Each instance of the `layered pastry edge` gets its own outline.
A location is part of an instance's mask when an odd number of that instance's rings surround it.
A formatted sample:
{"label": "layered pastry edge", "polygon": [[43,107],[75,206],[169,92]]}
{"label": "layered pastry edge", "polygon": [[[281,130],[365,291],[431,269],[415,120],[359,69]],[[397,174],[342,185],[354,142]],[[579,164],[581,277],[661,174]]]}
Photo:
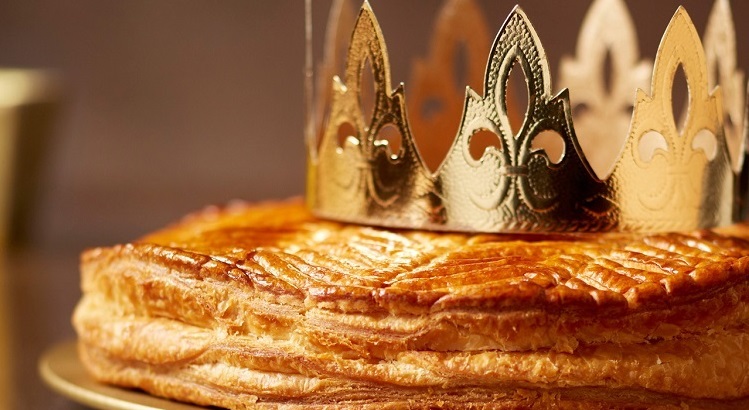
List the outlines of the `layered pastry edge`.
{"label": "layered pastry edge", "polygon": [[[689,287],[667,289],[662,302],[598,304],[596,298],[547,298],[546,303],[509,294],[507,304],[496,294],[489,298],[442,296],[428,304],[400,288],[396,304],[381,290],[398,281],[384,281],[382,287],[359,288],[348,307],[335,281],[322,286],[319,280],[300,288],[277,278],[267,260],[296,246],[287,238],[240,252],[216,248],[217,252],[206,252],[207,247],[188,240],[232,226],[241,230],[243,217],[248,229],[262,229],[263,222],[275,226],[260,207],[235,206],[231,209],[194,215],[177,225],[132,244],[88,251],[82,258],[82,297],[73,320],[80,338],[81,355],[88,368],[100,379],[204,404],[212,403],[179,394],[190,383],[205,384],[226,397],[252,397],[264,403],[323,403],[339,390],[357,386],[360,392],[372,391],[381,400],[394,402],[414,393],[413,389],[425,389],[444,399],[473,392],[476,404],[502,393],[509,404],[521,389],[549,392],[560,403],[587,389],[604,389],[641,397],[671,395],[692,400],[732,400],[749,395],[749,382],[744,380],[749,368],[749,336],[744,329],[748,314],[747,249],[743,247],[744,226],[726,228],[737,236],[708,232],[691,234],[703,250],[710,244],[721,258],[702,258],[691,271],[674,275],[693,275]],[[316,223],[297,203],[269,205],[295,222],[284,228],[286,234],[296,229],[312,232]],[[300,258],[299,272],[309,268],[312,257]],[[253,385],[269,378],[278,382],[276,387]],[[222,373],[240,385],[221,385]],[[471,241],[458,235],[461,253]],[[492,240],[483,237],[475,245],[483,247]],[[275,259],[279,265],[290,262],[282,256]],[[374,231],[370,228],[340,227],[346,229]],[[334,225],[323,223],[323,229],[336,229]],[[367,403],[361,396],[351,402]]]}

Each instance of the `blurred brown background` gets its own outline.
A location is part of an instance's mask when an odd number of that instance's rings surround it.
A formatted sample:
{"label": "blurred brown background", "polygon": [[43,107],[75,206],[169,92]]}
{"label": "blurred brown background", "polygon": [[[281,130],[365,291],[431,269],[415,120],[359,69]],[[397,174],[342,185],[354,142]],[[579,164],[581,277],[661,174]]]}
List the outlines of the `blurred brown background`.
{"label": "blurred brown background", "polygon": [[238,198],[252,199],[282,197],[303,192],[303,153],[301,132],[303,126],[302,69],[304,54],[303,2],[237,1],[98,1],[13,0],[0,3],[0,65],[58,69],[64,85],[64,102],[51,144],[31,240],[45,246],[86,246],[128,240],[202,206]]}
{"label": "blurred brown background", "polygon": [[[79,408],[74,404],[46,390],[36,376],[36,359],[47,345],[74,337],[68,319],[78,296],[76,258],[82,248],[128,241],[202,207],[235,199],[260,200],[303,194],[304,173],[303,118],[304,10],[303,1],[195,0],[5,0],[0,3],[0,66],[54,69],[63,84],[63,101],[49,139],[38,188],[38,201],[30,205],[29,246],[8,253],[5,271],[9,278],[4,297],[8,305],[13,397],[11,408]],[[578,29],[589,1],[547,2],[535,1],[520,2],[539,32],[555,75],[561,53],[573,53]],[[635,16],[642,54],[652,58],[662,33],[679,1],[627,2]],[[394,66],[410,63],[397,46],[413,38],[414,21],[427,20],[414,11],[415,2],[400,2],[411,24],[403,24],[388,10],[395,0],[371,1],[381,21]],[[712,1],[682,1],[702,34]],[[739,65],[749,68],[749,27],[738,25]],[[749,18],[749,2],[733,2],[735,22]],[[498,2],[505,15],[515,2]]]}

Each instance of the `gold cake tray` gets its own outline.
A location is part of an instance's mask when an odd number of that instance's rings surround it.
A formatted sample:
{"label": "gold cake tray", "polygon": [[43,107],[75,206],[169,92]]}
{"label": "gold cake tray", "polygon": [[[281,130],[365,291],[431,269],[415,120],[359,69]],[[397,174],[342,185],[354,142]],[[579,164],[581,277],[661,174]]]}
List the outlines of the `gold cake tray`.
{"label": "gold cake tray", "polygon": [[89,376],[79,359],[75,341],[67,341],[55,345],[48,349],[41,357],[38,364],[39,373],[46,384],[56,392],[77,402],[98,409],[123,410],[154,410],[158,409],[171,410],[186,410],[205,409],[202,407],[181,403],[155,397],[138,390],[125,389],[99,383]]}

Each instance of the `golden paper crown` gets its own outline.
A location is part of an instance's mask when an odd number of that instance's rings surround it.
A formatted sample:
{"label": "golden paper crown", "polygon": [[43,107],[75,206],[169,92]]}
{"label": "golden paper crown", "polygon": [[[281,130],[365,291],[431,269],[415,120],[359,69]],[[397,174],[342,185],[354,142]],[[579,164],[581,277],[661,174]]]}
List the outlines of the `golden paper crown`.
{"label": "golden paper crown", "polygon": [[[415,64],[414,99],[437,98],[443,107],[463,110],[452,144],[436,170],[430,170],[422,154],[429,149],[429,142],[417,148],[412,132],[445,133],[449,123],[406,110],[406,86],[392,88],[389,61],[383,34],[369,3],[365,1],[353,25],[342,78],[331,75],[346,10],[343,0],[334,5],[333,20],[340,22],[328,30],[327,64],[320,69],[322,79],[317,110],[310,112],[322,125],[318,133],[308,126],[308,205],[316,215],[329,219],[389,227],[481,232],[524,232],[673,231],[712,227],[737,221],[744,192],[739,183],[745,154],[746,120],[744,77],[736,67],[735,35],[728,0],[717,0],[709,20],[703,44],[687,12],[680,6],[666,28],[652,66],[639,58],[633,23],[622,0],[595,0],[584,21],[574,58],[562,59],[560,81],[568,87],[553,95],[550,71],[544,49],[527,15],[517,6],[512,10],[489,48],[481,13],[472,0],[448,0],[439,15],[429,60]],[[449,89],[452,64],[445,64],[458,39],[465,42],[471,56],[477,56],[477,47],[489,52],[481,93],[467,86],[464,97]],[[511,70],[521,68],[528,90],[528,105],[523,119],[507,91]],[[672,99],[673,78],[681,67],[689,89],[686,114],[682,120],[674,118]],[[363,108],[365,70],[371,70],[374,86],[372,113]],[[472,138],[487,133],[499,142],[476,155],[472,150]],[[606,88],[602,73],[606,52],[613,66],[611,85]],[[573,121],[569,95],[582,110]],[[400,146],[394,150],[388,136],[400,135]],[[480,73],[469,60],[467,77]],[[554,145],[541,145],[546,141],[556,142],[557,154],[551,152]]]}

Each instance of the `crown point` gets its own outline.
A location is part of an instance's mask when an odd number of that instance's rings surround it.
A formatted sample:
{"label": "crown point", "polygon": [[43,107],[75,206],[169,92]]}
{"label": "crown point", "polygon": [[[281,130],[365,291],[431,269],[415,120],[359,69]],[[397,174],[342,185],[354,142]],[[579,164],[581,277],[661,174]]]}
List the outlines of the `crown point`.
{"label": "crown point", "polygon": [[[559,86],[570,89],[573,118],[576,132],[582,149],[586,154],[595,153],[586,158],[599,180],[609,176],[625,143],[631,117],[632,91],[647,88],[651,80],[652,62],[640,58],[637,37],[632,18],[623,0],[596,0],[589,8],[579,32],[574,56],[564,56],[560,65]],[[620,149],[607,149],[607,147],[617,147]]]}
{"label": "crown point", "polygon": [[736,42],[736,34],[729,2],[725,0],[716,0],[708,19],[703,39],[704,49],[707,63],[708,85],[711,89],[720,85],[722,105],[723,126],[733,170],[738,174],[743,166],[744,154],[744,137],[746,97],[744,85],[744,71],[737,69]]}
{"label": "crown point", "polygon": [[684,6],[680,5],[675,12],[669,24],[669,26],[676,20],[681,18],[685,20],[685,23],[693,26],[693,23],[691,18],[689,14]]}
{"label": "crown point", "polygon": [[[355,25],[348,53],[344,81],[334,91],[323,141],[332,141],[349,123],[353,140],[340,151],[337,144],[325,144],[320,156],[309,162],[310,205],[318,215],[339,220],[392,227],[460,231],[501,232],[573,231],[655,231],[706,228],[731,222],[737,194],[722,125],[721,92],[709,92],[705,52],[688,12],[681,6],[674,12],[658,48],[653,70],[639,58],[634,30],[622,0],[596,0],[589,14],[598,20],[585,27],[590,44],[579,48],[573,71],[582,77],[580,89],[590,88],[604,61],[612,62],[612,82],[604,81],[595,100],[585,101],[590,112],[600,103],[608,110],[631,115],[624,120],[629,126],[615,160],[602,177],[593,172],[573,128],[567,88],[552,96],[551,77],[546,56],[535,29],[521,7],[515,6],[494,38],[485,67],[483,94],[467,85],[457,132],[449,151],[435,172],[428,171],[415,145],[405,106],[405,88],[401,85],[392,91],[384,39],[369,2],[365,0]],[[517,130],[509,126],[507,85],[511,70],[521,68],[529,96],[525,119]],[[672,87],[677,69],[685,73],[689,94],[685,126],[677,129],[672,106]],[[360,93],[373,91],[361,88],[361,74],[368,61],[375,76],[375,106],[370,118],[362,117]],[[495,140],[478,157],[470,140],[487,133]],[[609,120],[602,129],[609,135],[614,132]],[[621,6],[621,10],[604,10],[603,6]],[[464,21],[470,34],[477,28]],[[609,139],[604,147],[619,147]],[[439,88],[432,79],[429,91]],[[417,117],[422,113],[416,109],[409,114]],[[632,107],[632,90],[638,91]],[[390,147],[390,131],[396,135]],[[723,42],[714,50],[725,50]],[[557,145],[544,145],[547,139]],[[555,146],[561,155],[553,156]]]}

